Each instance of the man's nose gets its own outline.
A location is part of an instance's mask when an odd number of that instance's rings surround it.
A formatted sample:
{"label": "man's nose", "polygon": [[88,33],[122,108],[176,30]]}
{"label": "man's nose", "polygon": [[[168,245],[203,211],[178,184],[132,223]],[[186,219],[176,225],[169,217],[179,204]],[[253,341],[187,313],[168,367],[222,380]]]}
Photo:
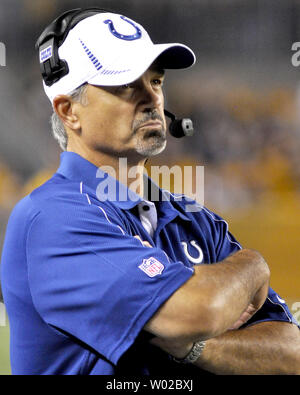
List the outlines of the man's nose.
{"label": "man's nose", "polygon": [[141,96],[140,105],[143,111],[150,109],[156,109],[160,107],[162,103],[162,95],[160,90],[155,90],[153,86],[149,83],[150,84],[143,84],[141,88]]}

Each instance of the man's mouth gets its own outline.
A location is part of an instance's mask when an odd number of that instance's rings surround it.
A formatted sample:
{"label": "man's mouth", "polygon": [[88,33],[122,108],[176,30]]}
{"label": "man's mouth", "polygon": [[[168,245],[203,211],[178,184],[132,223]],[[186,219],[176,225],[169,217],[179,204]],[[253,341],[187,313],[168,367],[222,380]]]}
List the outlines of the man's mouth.
{"label": "man's mouth", "polygon": [[157,129],[161,130],[163,126],[161,122],[159,121],[149,121],[151,122],[147,122],[143,124],[138,128],[140,129],[145,128],[149,129],[149,128],[153,129]]}

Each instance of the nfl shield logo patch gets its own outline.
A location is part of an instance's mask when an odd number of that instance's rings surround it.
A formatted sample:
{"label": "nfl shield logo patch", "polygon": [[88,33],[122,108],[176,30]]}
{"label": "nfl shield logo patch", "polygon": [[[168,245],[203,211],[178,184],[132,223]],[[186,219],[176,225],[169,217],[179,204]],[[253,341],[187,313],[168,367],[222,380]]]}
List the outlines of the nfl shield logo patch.
{"label": "nfl shield logo patch", "polygon": [[164,265],[155,258],[153,257],[151,257],[147,259],[144,259],[142,264],[138,267],[143,271],[150,277],[154,277],[162,273],[164,269]]}

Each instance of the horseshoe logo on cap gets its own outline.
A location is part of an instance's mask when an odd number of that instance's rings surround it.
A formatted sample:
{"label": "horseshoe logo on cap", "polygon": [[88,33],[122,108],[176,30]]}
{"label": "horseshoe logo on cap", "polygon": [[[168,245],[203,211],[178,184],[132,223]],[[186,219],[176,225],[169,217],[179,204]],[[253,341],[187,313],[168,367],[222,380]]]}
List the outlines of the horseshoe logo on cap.
{"label": "horseshoe logo on cap", "polygon": [[185,254],[192,263],[196,264],[200,264],[203,260],[203,253],[200,247],[195,240],[193,240],[189,243],[198,251],[199,254],[197,258],[192,257],[189,253],[188,250],[188,243],[183,241],[183,242],[180,243],[183,245],[184,251]]}
{"label": "horseshoe logo on cap", "polygon": [[137,25],[136,25],[130,20],[123,16],[121,16],[121,19],[127,22],[133,26],[136,30],[136,33],[132,35],[124,35],[116,31],[116,30],[112,21],[113,20],[108,19],[103,22],[106,24],[108,24],[110,31],[114,36],[120,39],[131,41],[136,40],[141,38],[142,34],[141,30],[139,29]]}

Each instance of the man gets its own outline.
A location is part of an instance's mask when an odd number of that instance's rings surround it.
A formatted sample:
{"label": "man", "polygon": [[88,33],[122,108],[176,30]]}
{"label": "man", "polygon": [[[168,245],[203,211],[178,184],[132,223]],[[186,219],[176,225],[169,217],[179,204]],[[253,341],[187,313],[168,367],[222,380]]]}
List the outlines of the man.
{"label": "man", "polygon": [[[274,291],[268,288],[270,274],[267,264],[258,252],[242,248],[230,233],[226,222],[205,208],[192,213],[185,207],[191,200],[177,198],[158,188],[159,201],[150,201],[148,190],[155,188],[150,179],[144,179],[142,170],[147,159],[162,152],[166,145],[166,127],[163,90],[164,70],[168,68],[187,68],[195,62],[194,54],[189,48],[180,44],[153,45],[144,28],[128,18],[113,13],[75,10],[57,20],[40,38],[40,57],[46,93],[56,113],[53,117],[54,133],[64,151],[58,171],[51,179],[20,202],[13,212],[8,225],[2,259],[2,287],[10,322],[12,372],[16,374],[68,374],[85,375],[108,374],[196,374],[207,372],[218,374],[300,374],[300,337],[296,323],[285,304]],[[136,188],[125,186],[134,168]],[[102,183],[115,188],[107,197]],[[58,33],[58,53],[53,42],[53,31]],[[127,174],[120,165],[120,158],[126,158]]]}

